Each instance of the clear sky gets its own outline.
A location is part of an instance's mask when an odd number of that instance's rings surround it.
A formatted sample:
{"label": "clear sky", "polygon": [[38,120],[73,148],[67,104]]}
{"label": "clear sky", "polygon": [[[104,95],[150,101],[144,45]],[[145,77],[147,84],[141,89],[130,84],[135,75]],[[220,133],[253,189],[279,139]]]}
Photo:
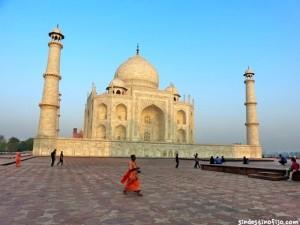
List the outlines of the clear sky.
{"label": "clear sky", "polygon": [[174,83],[182,95],[190,94],[195,98],[196,108],[196,138],[198,143],[206,143],[227,144],[239,142],[245,143],[245,91],[243,74],[248,65],[255,71],[258,116],[260,124],[261,142],[266,152],[281,151],[300,151],[300,1],[263,0],[229,0],[223,1],[209,0],[205,1],[195,0],[141,0],[73,1],[37,1],[0,0],[0,78],[1,84],[0,105],[0,133],[7,138],[14,136],[23,139],[36,135],[39,115],[38,103],[41,99],[43,84],[43,73],[46,67],[49,39],[48,34],[58,23],[65,36],[64,47],[62,51],[60,92],[62,93],[61,112],[61,136],[71,136],[72,127],[83,127],[84,106],[87,94],[93,81],[96,85],[98,94],[103,92],[112,78],[117,67],[128,58],[135,54],[136,42],[140,44],[141,54],[155,66],[160,75],[160,88],[165,88],[170,82]]}

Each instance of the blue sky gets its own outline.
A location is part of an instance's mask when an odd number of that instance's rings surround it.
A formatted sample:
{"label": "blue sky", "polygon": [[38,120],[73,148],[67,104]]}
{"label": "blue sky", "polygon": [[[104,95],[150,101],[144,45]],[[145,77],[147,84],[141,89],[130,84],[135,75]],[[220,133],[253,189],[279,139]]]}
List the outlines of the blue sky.
{"label": "blue sky", "polygon": [[265,151],[300,151],[300,39],[300,1],[254,0],[203,1],[155,0],[77,1],[13,1],[0,0],[0,74],[1,86],[0,133],[7,137],[16,136],[22,139],[36,135],[39,113],[38,103],[41,99],[43,83],[42,75],[46,66],[48,50],[48,34],[58,23],[65,35],[64,46],[62,53],[60,90],[62,94],[61,111],[61,135],[70,136],[73,127],[82,127],[85,100],[92,83],[96,84],[98,92],[102,93],[113,77],[115,71],[120,64],[135,53],[136,42],[140,44],[141,54],[155,66],[160,75],[160,88],[164,88],[172,81],[182,94],[190,94],[195,98],[196,108],[196,138],[198,143],[228,144],[238,142],[245,143],[245,89],[243,81],[243,73],[249,64],[255,72],[258,116],[260,124],[261,138]]}

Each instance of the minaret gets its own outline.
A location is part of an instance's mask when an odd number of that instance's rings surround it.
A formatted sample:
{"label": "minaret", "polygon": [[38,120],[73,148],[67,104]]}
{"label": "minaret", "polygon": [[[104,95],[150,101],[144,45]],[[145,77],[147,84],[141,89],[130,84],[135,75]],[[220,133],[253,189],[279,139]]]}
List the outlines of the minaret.
{"label": "minaret", "polygon": [[57,113],[57,123],[56,121],[57,125],[56,127],[57,131],[57,136],[59,136],[60,126],[59,122],[60,116],[60,106],[61,98],[61,94],[59,93],[58,105],[59,107]]}
{"label": "minaret", "polygon": [[49,47],[48,60],[46,71],[43,76],[44,78],[44,84],[42,100],[40,104],[40,115],[38,131],[37,137],[51,137],[49,138],[57,137],[58,122],[59,108],[59,82],[61,78],[60,73],[60,58],[61,50],[63,47],[62,40],[64,37],[57,25],[49,34],[50,38],[51,38],[48,44]]}
{"label": "minaret", "polygon": [[246,124],[247,140],[247,144],[250,145],[260,145],[259,136],[259,124],[257,119],[256,106],[257,104],[255,94],[255,89],[254,87],[255,81],[253,77],[255,73],[248,67],[244,74],[245,78],[244,82],[246,86],[246,100],[245,104],[246,108],[246,121],[245,126]]}

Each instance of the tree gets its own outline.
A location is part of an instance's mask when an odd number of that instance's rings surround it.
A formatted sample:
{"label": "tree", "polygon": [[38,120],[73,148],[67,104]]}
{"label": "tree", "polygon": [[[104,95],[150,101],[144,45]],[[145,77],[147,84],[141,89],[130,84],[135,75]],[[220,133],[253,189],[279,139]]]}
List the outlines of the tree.
{"label": "tree", "polygon": [[27,145],[25,141],[22,141],[18,143],[18,145],[17,149],[20,151],[26,151],[27,149]]}
{"label": "tree", "polygon": [[27,140],[23,141],[21,141],[18,145],[18,149],[21,151],[32,151],[33,147],[33,138],[28,138]]}
{"label": "tree", "polygon": [[7,144],[4,136],[2,135],[0,135],[0,151],[6,151],[6,148]]}
{"label": "tree", "polygon": [[32,138],[27,138],[29,139],[25,140],[26,143],[28,148],[27,149],[28,151],[32,151],[33,149],[33,143],[34,139]]}
{"label": "tree", "polygon": [[7,146],[7,150],[11,152],[15,152],[17,151],[20,140],[19,139],[15,137],[11,137],[8,141]]}

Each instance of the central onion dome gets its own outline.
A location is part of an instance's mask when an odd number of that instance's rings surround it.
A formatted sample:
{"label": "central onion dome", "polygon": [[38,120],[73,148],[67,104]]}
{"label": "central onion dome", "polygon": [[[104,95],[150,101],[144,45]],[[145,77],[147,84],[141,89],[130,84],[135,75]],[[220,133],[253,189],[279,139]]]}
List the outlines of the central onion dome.
{"label": "central onion dome", "polygon": [[159,85],[159,76],[155,68],[145,59],[141,56],[139,54],[139,49],[137,49],[137,54],[134,56],[128,59],[127,61],[120,65],[116,72],[114,78],[117,78],[123,80],[127,85],[132,86],[140,86],[144,87],[155,88],[157,89]]}

